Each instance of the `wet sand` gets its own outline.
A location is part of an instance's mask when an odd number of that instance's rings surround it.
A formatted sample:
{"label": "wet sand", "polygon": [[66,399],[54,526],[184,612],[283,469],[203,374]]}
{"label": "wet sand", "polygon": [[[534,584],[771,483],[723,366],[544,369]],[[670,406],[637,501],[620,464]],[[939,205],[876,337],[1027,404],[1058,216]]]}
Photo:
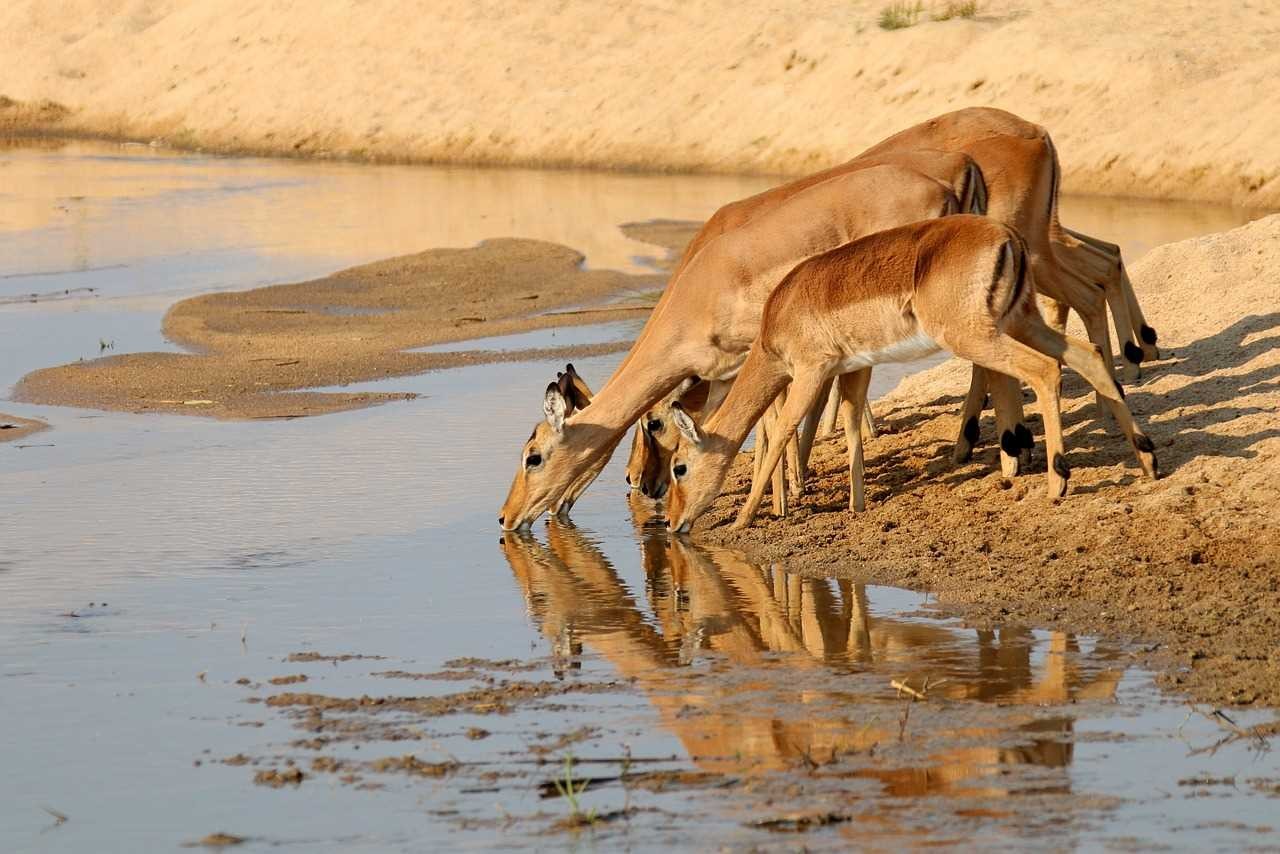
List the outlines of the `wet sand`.
{"label": "wet sand", "polygon": [[993,422],[988,411],[974,461],[956,468],[949,457],[968,380],[968,366],[953,361],[910,378],[876,407],[883,433],[867,445],[868,511],[859,517],[848,512],[843,440],[830,439],[815,449],[812,484],[791,519],[775,520],[766,512],[745,532],[727,528],[748,487],[750,462],[744,454],[727,482],[726,492],[695,530],[694,537],[742,548],[757,562],[780,560],[797,569],[936,591],[943,602],[965,605],[976,620],[1001,620],[1145,639],[1166,684],[1204,700],[1227,704],[1280,704],[1280,520],[1275,511],[1280,472],[1280,319],[1275,295],[1280,289],[1280,215],[1233,230],[1157,248],[1133,268],[1132,277],[1148,318],[1161,334],[1162,361],[1144,367],[1144,379],[1128,389],[1128,404],[1155,440],[1162,478],[1154,483],[1141,477],[1127,443],[1109,417],[1097,418],[1092,393],[1070,372],[1064,373],[1064,425],[1071,476],[1069,495],[1056,503],[1045,498],[1043,443],[1030,475],[1007,481],[998,473]]}
{"label": "wet sand", "polygon": [[1146,0],[1115,4],[981,0],[975,17],[934,20],[948,3],[926,2],[915,26],[887,32],[877,22],[888,0],[824,0],[790,7],[764,1],[630,4],[573,0],[555,8],[449,0],[433,4],[430,15],[407,17],[389,0],[284,7],[234,0],[213,6],[161,0],[128,6],[93,0],[52,9],[43,0],[11,0],[0,7],[0,95],[19,103],[0,108],[0,128],[88,134],[221,152],[382,161],[801,174],[834,164],[907,125],[962,106],[1003,105],[1053,129],[1069,192],[1218,200],[1261,206],[1280,205],[1279,118],[1266,94],[1280,71],[1271,4],[1214,2],[1182,5]]}
{"label": "wet sand", "polygon": [[25,438],[35,433],[48,428],[47,424],[42,421],[22,418],[0,412],[0,443],[14,441]]}
{"label": "wet sand", "polygon": [[[644,316],[663,277],[582,268],[583,255],[572,249],[543,241],[497,238],[468,249],[437,249],[351,268],[314,281],[198,296],[179,302],[164,316],[163,334],[192,353],[135,353],[78,362],[31,372],[15,388],[14,399],[26,402],[134,412],[164,412],[228,418],[271,418],[315,415],[371,405],[412,396],[394,392],[359,393],[302,391],[485,362],[541,358],[578,358],[626,349],[627,341],[549,349],[501,351],[411,352],[428,345]],[[594,305],[606,297],[625,297],[605,305]]]}

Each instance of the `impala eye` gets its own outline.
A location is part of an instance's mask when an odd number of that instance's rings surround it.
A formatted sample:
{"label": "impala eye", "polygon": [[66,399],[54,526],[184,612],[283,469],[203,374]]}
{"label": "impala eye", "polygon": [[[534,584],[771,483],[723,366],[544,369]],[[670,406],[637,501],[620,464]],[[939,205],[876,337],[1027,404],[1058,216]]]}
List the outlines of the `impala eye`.
{"label": "impala eye", "polygon": [[647,422],[646,427],[647,432],[653,434],[661,431],[663,427],[662,421],[658,419],[652,419]]}
{"label": "impala eye", "polygon": [[525,460],[526,467],[531,468],[538,466],[542,463],[542,456],[538,453],[530,453]]}
{"label": "impala eye", "polygon": [[680,478],[686,474],[687,470],[687,466],[684,464],[678,464],[673,467],[673,473],[675,477]]}

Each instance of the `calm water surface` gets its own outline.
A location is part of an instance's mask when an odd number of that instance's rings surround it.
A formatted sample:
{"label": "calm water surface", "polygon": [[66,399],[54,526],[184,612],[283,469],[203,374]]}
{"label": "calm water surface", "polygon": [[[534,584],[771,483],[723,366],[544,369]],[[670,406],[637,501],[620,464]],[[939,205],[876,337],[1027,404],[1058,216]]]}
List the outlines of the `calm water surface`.
{"label": "calm water surface", "polygon": [[[644,504],[629,504],[617,460],[575,512],[575,526],[537,525],[533,537],[500,537],[493,520],[553,363],[483,366],[391,381],[423,396],[408,403],[308,420],[240,424],[2,404],[3,411],[47,419],[55,429],[0,449],[0,759],[0,851],[167,851],[220,830],[249,839],[239,850],[418,850],[430,848],[882,847],[942,843],[1000,848],[1151,847],[1230,849],[1278,846],[1280,762],[1246,741],[1210,748],[1226,730],[1156,691],[1125,645],[1010,626],[979,633],[931,606],[926,594],[794,576],[783,566],[754,566],[735,553],[668,541]],[[624,238],[617,224],[656,217],[696,219],[768,180],[372,167],[204,158],[131,147],[80,145],[0,148],[0,387],[38,366],[170,345],[159,334],[162,311],[188,294],[305,278],[387,255],[508,235],[552,239],[583,251],[591,267],[642,268],[659,250]],[[1130,250],[1238,224],[1246,216],[1225,208],[1068,199],[1064,220],[1122,243]],[[545,693],[495,712],[488,697],[442,717],[382,702],[315,711],[266,698],[292,692],[333,698],[442,697],[530,683]],[[570,755],[583,809],[611,819],[576,833],[553,828],[571,809],[552,782]],[[615,338],[626,326],[524,335],[508,347]],[[306,774],[300,786],[255,786],[253,775],[293,764]],[[442,775],[374,768],[377,759],[410,755]],[[579,371],[599,385],[620,356],[581,361]],[[286,661],[306,653],[382,656],[342,661]],[[269,678],[301,675],[307,682],[272,686]],[[915,704],[892,681],[926,694]]]}

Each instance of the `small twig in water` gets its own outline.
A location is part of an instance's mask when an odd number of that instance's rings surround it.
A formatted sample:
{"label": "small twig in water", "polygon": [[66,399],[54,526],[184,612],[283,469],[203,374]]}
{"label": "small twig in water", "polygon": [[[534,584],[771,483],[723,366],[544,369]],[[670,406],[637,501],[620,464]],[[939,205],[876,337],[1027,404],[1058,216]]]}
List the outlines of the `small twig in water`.
{"label": "small twig in water", "polygon": [[895,679],[890,682],[891,687],[894,687],[898,692],[900,697],[904,693],[908,694],[916,700],[926,700],[926,694],[911,687],[904,682]]}
{"label": "small twig in water", "polygon": [[55,822],[55,826],[59,826],[69,821],[69,817],[66,815],[54,809],[47,806],[42,806],[41,809],[51,816]]}

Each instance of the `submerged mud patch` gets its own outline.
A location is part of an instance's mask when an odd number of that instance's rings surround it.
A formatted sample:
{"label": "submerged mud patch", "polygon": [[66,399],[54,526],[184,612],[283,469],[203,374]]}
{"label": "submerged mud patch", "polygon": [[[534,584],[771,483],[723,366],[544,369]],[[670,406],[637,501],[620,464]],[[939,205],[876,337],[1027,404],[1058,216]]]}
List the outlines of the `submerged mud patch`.
{"label": "submerged mud patch", "polygon": [[466,249],[438,249],[355,267],[314,281],[193,297],[178,303],[164,316],[164,335],[192,352],[126,354],[39,370],[27,375],[15,389],[15,399],[38,403],[141,412],[161,412],[229,418],[295,417],[344,410],[413,397],[409,394],[308,392],[303,389],[341,385],[486,362],[593,356],[625,349],[626,342],[517,351],[411,352],[415,347],[600,321],[603,312],[618,318],[644,314],[648,305],[615,304],[596,311],[554,311],[629,290],[660,287],[660,278],[582,268],[583,255],[564,246],[532,240],[497,239]]}

